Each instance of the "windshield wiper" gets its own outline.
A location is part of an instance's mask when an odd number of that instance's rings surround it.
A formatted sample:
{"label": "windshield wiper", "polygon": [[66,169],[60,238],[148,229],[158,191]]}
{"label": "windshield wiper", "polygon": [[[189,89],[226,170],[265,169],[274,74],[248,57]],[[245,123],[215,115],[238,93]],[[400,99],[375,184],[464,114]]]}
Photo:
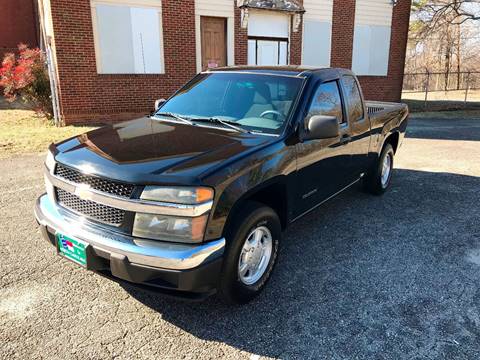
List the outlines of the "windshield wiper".
{"label": "windshield wiper", "polygon": [[231,121],[225,120],[215,117],[210,117],[200,118],[193,117],[189,119],[197,122],[207,122],[217,124],[221,124],[225,126],[235,130],[239,132],[246,133],[250,133],[250,132],[240,127],[235,125],[236,123]]}
{"label": "windshield wiper", "polygon": [[160,112],[162,113],[157,113],[153,115],[156,116],[163,116],[177,119],[177,120],[181,121],[190,125],[194,125],[191,121],[176,114],[171,112]]}

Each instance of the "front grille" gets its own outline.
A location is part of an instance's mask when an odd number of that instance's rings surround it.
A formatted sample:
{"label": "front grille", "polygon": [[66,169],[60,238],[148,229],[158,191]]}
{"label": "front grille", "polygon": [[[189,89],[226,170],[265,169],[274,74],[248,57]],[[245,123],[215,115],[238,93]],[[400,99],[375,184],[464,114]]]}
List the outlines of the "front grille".
{"label": "front grille", "polygon": [[100,222],[115,226],[119,226],[123,223],[125,215],[125,211],[100,204],[88,200],[84,200],[73,194],[67,192],[57,187],[56,192],[58,203],[62,206],[74,212]]}
{"label": "front grille", "polygon": [[93,176],[83,174],[78,171],[64,166],[60,164],[56,164],[55,175],[60,178],[64,179],[70,182],[78,184],[85,184],[98,191],[107,193],[121,197],[130,198],[134,190],[134,185],[113,181]]}

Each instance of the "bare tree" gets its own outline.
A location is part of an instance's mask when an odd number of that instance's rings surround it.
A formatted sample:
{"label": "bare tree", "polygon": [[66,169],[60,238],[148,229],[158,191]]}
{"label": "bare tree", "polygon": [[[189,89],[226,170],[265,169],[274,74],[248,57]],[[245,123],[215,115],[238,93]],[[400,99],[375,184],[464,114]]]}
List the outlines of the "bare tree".
{"label": "bare tree", "polygon": [[459,60],[460,51],[460,47],[463,31],[469,28],[472,23],[477,29],[480,24],[480,0],[414,0],[412,4],[412,19],[410,27],[410,39],[417,43],[435,40],[439,41],[438,47],[443,50],[442,52],[447,62],[455,55]]}
{"label": "bare tree", "polygon": [[[469,71],[480,71],[478,56],[480,52],[480,0],[415,0],[412,4],[412,16],[410,24],[409,40],[407,49],[405,71],[409,73],[436,73],[431,79],[433,88],[446,90],[453,88],[460,89],[463,85],[463,77],[462,72]],[[424,80],[426,75],[409,76],[409,82],[418,87]]]}
{"label": "bare tree", "polygon": [[471,21],[480,21],[480,0],[414,0],[412,4],[412,11],[418,15],[417,20],[421,22],[425,31],[433,31],[442,27],[448,24],[453,25],[459,25]]}

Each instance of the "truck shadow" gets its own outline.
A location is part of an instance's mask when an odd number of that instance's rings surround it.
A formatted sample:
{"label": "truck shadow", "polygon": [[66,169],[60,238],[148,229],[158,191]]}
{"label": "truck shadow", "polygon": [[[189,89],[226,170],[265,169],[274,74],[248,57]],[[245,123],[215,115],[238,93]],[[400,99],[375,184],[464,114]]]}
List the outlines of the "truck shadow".
{"label": "truck shadow", "polygon": [[[295,223],[285,233],[277,267],[268,286],[258,299],[246,306],[227,306],[215,297],[196,303],[179,301],[136,289],[124,283],[123,288],[139,301],[159,313],[164,320],[203,340],[223,343],[241,350],[265,356],[287,358],[333,358],[371,357],[375,354],[395,358],[403,357],[409,348],[415,353],[433,346],[429,339],[445,332],[445,322],[453,329],[452,338],[463,331],[462,320],[455,317],[453,313],[480,312],[475,305],[475,287],[463,291],[464,302],[448,294],[456,291],[455,283],[465,284],[465,278],[479,278],[480,266],[465,261],[465,254],[480,244],[473,234],[478,233],[480,178],[446,173],[435,173],[397,169],[392,187],[383,197],[374,197],[351,189]],[[476,345],[478,338],[462,335],[463,352]],[[428,350],[434,358],[438,349]],[[428,335],[422,335],[428,328]]]}

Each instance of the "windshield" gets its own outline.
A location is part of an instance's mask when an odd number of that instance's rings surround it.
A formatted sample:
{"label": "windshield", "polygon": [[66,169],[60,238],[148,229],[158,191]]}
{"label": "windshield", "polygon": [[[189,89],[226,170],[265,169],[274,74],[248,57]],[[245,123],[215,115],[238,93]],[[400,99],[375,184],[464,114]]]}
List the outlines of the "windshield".
{"label": "windshield", "polygon": [[[165,113],[171,113],[188,119],[192,121],[215,118],[223,120],[249,131],[273,134],[280,134],[284,127],[290,111],[304,79],[291,77],[271,75],[232,73],[225,73],[206,73],[198,75],[158,110],[158,114]],[[215,126],[224,126],[217,122]]]}

